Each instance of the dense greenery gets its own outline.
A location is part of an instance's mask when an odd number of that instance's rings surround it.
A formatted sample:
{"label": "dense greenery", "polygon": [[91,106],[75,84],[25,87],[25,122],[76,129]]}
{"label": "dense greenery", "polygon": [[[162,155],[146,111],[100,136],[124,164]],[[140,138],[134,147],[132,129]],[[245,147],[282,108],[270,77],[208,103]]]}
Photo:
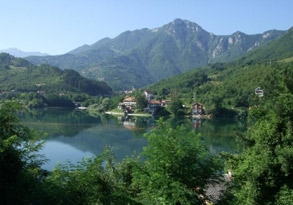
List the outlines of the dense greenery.
{"label": "dense greenery", "polygon": [[196,24],[185,20],[176,19],[172,22],[156,29],[144,29],[125,32],[113,39],[103,39],[92,45],[86,45],[76,49],[64,55],[39,57],[37,56],[27,57],[29,61],[37,65],[45,63],[65,69],[73,69],[78,71],[84,76],[98,80],[103,79],[115,90],[122,90],[134,87],[142,87],[164,78],[170,77],[195,68],[206,65],[210,63],[231,61],[258,47],[264,45],[280,36],[285,32],[273,30],[265,32],[262,34],[248,35],[240,32],[236,32],[230,35],[215,35],[206,31]]}
{"label": "dense greenery", "polygon": [[[182,127],[173,128],[160,120],[157,128],[146,134],[148,144],[142,153],[143,161],[138,157],[127,158],[119,163],[116,162],[110,149],[106,149],[104,154],[83,161],[75,165],[69,163],[58,166],[51,172],[40,169],[44,160],[35,154],[41,146],[40,134],[19,124],[14,112],[21,110],[20,104],[7,103],[0,106],[0,204],[7,204],[199,204],[205,204],[204,199],[209,199],[205,192],[206,188],[214,184],[221,183],[222,169],[220,165],[223,161],[217,156],[209,153],[198,135]],[[293,67],[291,46],[293,41],[291,29],[278,41],[260,49],[252,58],[249,54],[244,58],[229,64],[218,63],[160,82],[150,87],[158,97],[173,99],[169,109],[174,115],[178,115],[185,102],[191,104],[195,101],[203,101],[207,112],[216,115],[223,113],[230,115],[232,110],[250,107],[249,116],[249,131],[244,135],[239,135],[243,142],[243,151],[239,154],[222,154],[227,169],[232,169],[232,180],[219,202],[221,204],[293,204],[293,166],[292,162],[293,156],[292,146],[293,140]],[[45,94],[28,93],[25,91],[37,91],[39,87],[47,91],[80,91],[89,89],[88,94],[93,94],[97,82],[84,80],[74,71],[65,71],[46,65],[35,67],[25,60],[12,57],[6,54],[0,54],[1,85],[7,99],[12,100],[16,97],[24,101],[29,100],[31,104],[38,105],[44,103],[54,105],[66,104],[70,106],[73,100],[95,105],[98,110],[111,109],[122,99],[118,96],[111,98],[87,98],[84,94],[69,95],[65,97],[51,93]],[[264,89],[264,97],[255,96],[254,89],[259,86]],[[140,94],[136,92],[136,97],[141,99],[141,108],[145,102]],[[269,56],[273,61],[260,60]],[[89,49],[84,47],[75,53]],[[185,36],[185,33],[176,33],[180,36]],[[271,52],[275,47],[278,52]],[[164,28],[172,29],[170,25]],[[235,36],[242,36],[240,32]],[[104,39],[106,43],[111,41]],[[129,35],[125,32],[124,37]]]}
{"label": "dense greenery", "polygon": [[[0,146],[0,158],[2,166],[0,168],[0,187],[1,191],[0,200],[3,204],[12,204],[16,202],[22,202],[28,204],[61,204],[205,204],[204,200],[208,199],[204,190],[210,185],[216,183],[221,183],[221,162],[219,158],[210,154],[203,144],[199,136],[193,132],[189,132],[183,127],[172,128],[161,120],[158,124],[158,128],[146,135],[149,143],[142,153],[144,160],[134,157],[125,159],[119,163],[115,162],[112,151],[107,148],[103,155],[84,160],[77,165],[67,164],[57,166],[51,173],[40,169],[41,161],[37,160],[32,152],[38,150],[40,144],[34,145],[39,136],[32,131],[17,124],[11,105],[2,105],[0,112],[1,125]],[[219,204],[291,204],[293,195],[292,172],[293,112],[293,68],[292,64],[282,64],[281,68],[266,78],[270,82],[277,82],[267,87],[269,97],[255,100],[249,115],[250,130],[242,137],[244,148],[242,154],[225,154],[227,167],[233,170],[232,181],[225,195],[220,199]]]}
{"label": "dense greenery", "polygon": [[0,54],[0,81],[1,91],[9,92],[13,91],[24,92],[31,92],[44,91],[49,93],[51,92],[55,93],[62,92],[77,92],[86,93],[90,95],[107,95],[112,93],[111,88],[107,84],[103,82],[99,82],[81,77],[76,71],[70,70],[65,70],[63,71],[58,68],[43,64],[39,66],[35,66],[31,64],[27,61],[23,59],[14,57],[4,53]]}
{"label": "dense greenery", "polygon": [[[211,156],[208,151],[202,143],[198,134],[197,136],[192,132],[188,132],[182,127],[177,127],[177,129],[173,129],[167,126],[161,121],[159,124],[157,129],[147,136],[149,143],[142,154],[146,157],[146,162],[141,166],[139,170],[135,172],[134,182],[142,191],[139,195],[144,203],[159,204],[199,204],[203,203],[199,197],[200,194],[204,194],[203,189],[208,185],[216,182],[219,177],[219,164],[216,157]],[[195,189],[199,186],[201,189],[197,190]]]}
{"label": "dense greenery", "polygon": [[0,204],[28,204],[33,201],[36,204],[41,203],[42,199],[38,198],[42,193],[40,181],[44,180],[47,172],[39,168],[42,162],[35,153],[39,149],[41,145],[38,141],[40,135],[37,133],[27,128],[17,124],[18,120],[15,116],[15,109],[21,109],[19,105],[12,103],[1,105],[0,114],[0,165]]}
{"label": "dense greenery", "polygon": [[231,204],[293,204],[293,166],[292,162],[293,158],[293,151],[292,147],[293,141],[293,78],[293,66],[282,70],[282,74],[276,72],[273,78],[276,82],[274,91],[272,91],[271,98],[263,105],[255,106],[250,113],[250,121],[251,127],[247,134],[242,136],[245,147],[241,155],[229,155],[227,163],[229,168],[233,168],[233,178],[234,176],[232,191],[234,195],[230,201]]}
{"label": "dense greenery", "polygon": [[50,173],[40,170],[41,161],[37,161],[32,151],[37,151],[40,146],[33,143],[38,139],[38,135],[16,123],[17,121],[13,113],[13,109],[7,105],[3,105],[1,109],[1,138],[0,144],[1,158],[1,190],[0,201],[4,204],[11,204],[15,202],[29,204],[52,204],[129,204],[162,203],[200,204],[204,203],[198,196],[203,193],[203,189],[194,189],[198,187],[203,188],[211,183],[217,183],[219,167],[217,158],[209,154],[199,137],[192,132],[188,132],[182,126],[175,129],[170,128],[161,121],[158,128],[146,136],[150,142],[143,153],[146,160],[142,161],[135,158],[128,158],[117,164],[114,160],[112,153],[107,149],[103,155],[90,159],[86,159],[76,165],[67,164],[58,166]]}

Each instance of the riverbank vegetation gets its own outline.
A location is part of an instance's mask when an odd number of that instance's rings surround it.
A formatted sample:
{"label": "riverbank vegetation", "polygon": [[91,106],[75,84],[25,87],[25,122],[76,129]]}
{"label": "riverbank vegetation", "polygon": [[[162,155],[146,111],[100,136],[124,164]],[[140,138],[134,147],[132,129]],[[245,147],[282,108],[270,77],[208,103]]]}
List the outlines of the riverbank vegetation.
{"label": "riverbank vegetation", "polygon": [[[59,165],[51,172],[41,169],[42,161],[34,154],[40,146],[37,142],[38,134],[17,124],[11,104],[2,105],[0,112],[1,122],[0,155],[1,165],[0,170],[1,188],[0,203],[5,204],[12,204],[17,201],[26,204],[154,204],[204,204],[206,200],[221,204],[292,204],[293,193],[292,174],[292,149],[293,91],[292,66],[271,75],[271,80],[278,79],[273,86],[270,100],[256,102],[249,113],[249,121],[250,129],[245,135],[239,136],[243,141],[244,148],[242,154],[234,154],[222,153],[221,158],[216,155],[211,155],[200,140],[199,136],[181,127],[172,128],[161,121],[158,122],[158,128],[146,135],[149,143],[142,153],[144,160],[134,157],[127,158],[120,162],[116,162],[110,149],[106,149],[103,155],[94,158],[86,159],[76,165],[68,164]],[[216,184],[222,185],[221,178],[226,169],[232,169],[232,182],[226,185],[225,193],[216,201],[206,193],[207,188]],[[225,163],[226,167],[221,166]]]}
{"label": "riverbank vegetation", "polygon": [[[234,112],[248,114],[249,129],[246,134],[236,135],[242,141],[243,149],[241,153],[222,153],[218,155],[209,152],[197,134],[188,131],[183,127],[173,127],[160,120],[157,128],[145,135],[148,142],[141,155],[127,158],[117,163],[110,148],[106,148],[102,155],[86,159],[77,164],[66,163],[57,166],[51,171],[43,170],[41,166],[45,159],[35,153],[41,148],[41,134],[20,125],[14,114],[22,109],[21,104],[10,103],[16,99],[24,105],[38,106],[43,105],[65,105],[72,106],[71,102],[78,102],[86,106],[90,105],[97,110],[115,109],[122,100],[120,96],[106,98],[89,95],[77,94],[80,90],[74,94],[66,93],[36,92],[42,90],[32,90],[33,95],[19,89],[11,90],[12,83],[5,81],[7,76],[13,77],[17,69],[23,73],[13,80],[23,83],[25,89],[36,89],[44,85],[38,81],[28,84],[24,74],[30,72],[43,73],[38,69],[43,69],[55,75],[54,82],[58,80],[56,72],[69,81],[59,81],[46,89],[56,89],[59,82],[69,83],[72,89],[82,88],[83,83],[74,84],[74,82],[84,82],[89,86],[98,84],[81,78],[75,71],[65,71],[45,65],[36,67],[23,60],[16,59],[6,54],[0,54],[0,60],[3,65],[0,70],[6,76],[3,80],[7,89],[1,95],[6,102],[0,104],[0,204],[203,204],[212,202],[216,204],[255,204],[259,205],[282,204],[293,204],[293,153],[292,149],[293,139],[293,63],[289,60],[292,55],[292,32],[292,28],[272,46],[282,45],[276,48],[278,52],[270,52],[272,47],[263,48],[257,53],[248,55],[241,60],[226,64],[218,63],[162,81],[149,87],[154,93],[154,98],[171,99],[172,103],[167,107],[175,115],[179,115],[195,102],[201,101],[206,108],[206,112],[218,116],[233,116]],[[216,199],[207,194],[208,187],[221,186],[223,193],[218,192]],[[228,176],[229,182],[224,183],[223,175],[230,168],[233,174]],[[255,90],[258,86],[263,89],[263,96],[256,95]],[[260,60],[267,54],[273,61]],[[138,110],[143,108],[145,101],[141,100]],[[141,93],[136,93],[139,100]],[[279,56],[288,58],[282,60]]]}

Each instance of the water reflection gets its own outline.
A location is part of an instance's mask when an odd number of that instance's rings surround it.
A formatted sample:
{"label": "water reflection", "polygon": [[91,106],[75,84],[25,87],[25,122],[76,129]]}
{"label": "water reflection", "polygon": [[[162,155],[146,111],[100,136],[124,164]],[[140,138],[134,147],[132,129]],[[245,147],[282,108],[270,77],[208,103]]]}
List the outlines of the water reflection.
{"label": "water reflection", "polygon": [[[142,135],[156,127],[156,119],[152,118],[128,118],[120,117],[118,118],[107,115],[95,116],[91,116],[84,111],[59,109],[43,109],[41,110],[26,110],[20,116],[23,124],[29,127],[48,133],[45,146],[41,153],[46,155],[50,162],[44,166],[47,169],[52,169],[58,160],[63,162],[69,159],[74,163],[87,156],[98,155],[102,153],[106,146],[110,146],[114,151],[116,158],[120,160],[127,156],[131,156],[133,152],[140,153],[143,147],[147,145],[147,141]],[[244,132],[246,128],[245,124],[237,122],[231,119],[195,120],[188,118],[168,118],[163,120],[174,128],[180,125],[186,126],[187,128],[192,129],[201,134],[202,139],[212,153],[216,153],[223,151],[234,152],[237,148],[237,144],[235,140],[235,129]]]}

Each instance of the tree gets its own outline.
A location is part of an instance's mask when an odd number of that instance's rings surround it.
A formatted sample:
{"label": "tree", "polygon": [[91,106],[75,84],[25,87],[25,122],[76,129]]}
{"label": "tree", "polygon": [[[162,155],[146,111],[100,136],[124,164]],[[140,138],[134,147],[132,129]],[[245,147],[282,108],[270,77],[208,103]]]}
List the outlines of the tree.
{"label": "tree", "polygon": [[171,113],[172,113],[176,116],[182,115],[183,113],[182,109],[182,105],[183,105],[181,100],[180,100],[178,95],[177,95],[176,91],[172,91],[171,94],[171,102],[169,106],[168,106]]}
{"label": "tree", "polygon": [[39,134],[29,129],[18,124],[18,120],[15,114],[17,110],[21,109],[21,105],[14,103],[1,104],[0,115],[0,192],[0,204],[29,204],[33,202],[38,204],[42,202],[38,199],[42,194],[41,182],[46,174],[46,172],[39,167],[43,161],[41,160],[37,160],[37,155],[34,153],[42,146],[39,142],[40,136]]}
{"label": "tree", "polygon": [[144,110],[146,107],[148,102],[144,95],[140,92],[137,91],[135,94],[136,104],[137,109],[140,111],[144,111]]}
{"label": "tree", "polygon": [[203,189],[209,184],[217,181],[220,168],[216,157],[211,156],[198,135],[193,132],[189,132],[183,127],[179,127],[173,129],[165,125],[162,120],[160,120],[156,129],[146,136],[148,139],[148,145],[144,150],[142,154],[146,159],[145,163],[138,168],[133,175],[134,176],[133,183],[138,185],[142,191],[138,195],[140,199],[143,203],[156,204],[199,204],[203,203],[199,197],[200,194],[203,194]]}
{"label": "tree", "polygon": [[178,99],[176,99],[170,103],[169,107],[168,105],[170,111],[176,116],[178,116],[182,114],[182,102],[181,100],[177,98]]}
{"label": "tree", "polygon": [[232,188],[235,197],[230,204],[293,204],[293,151],[292,147],[293,143],[293,84],[292,75],[293,77],[292,67],[281,71],[283,73],[278,75],[279,82],[278,87],[275,91],[271,90],[273,97],[262,106],[255,107],[249,114],[251,127],[247,134],[243,138],[246,146],[241,155],[231,155],[227,162],[229,168],[233,170],[233,184],[236,185]]}
{"label": "tree", "polygon": [[131,181],[132,167],[139,162],[131,159],[126,159],[122,162],[118,164],[114,161],[113,153],[107,148],[102,155],[91,158],[84,159],[76,165],[68,163],[64,165],[58,165],[53,171],[50,177],[47,178],[47,191],[52,194],[52,198],[59,204],[140,204],[131,197],[131,193],[136,191],[130,189]]}

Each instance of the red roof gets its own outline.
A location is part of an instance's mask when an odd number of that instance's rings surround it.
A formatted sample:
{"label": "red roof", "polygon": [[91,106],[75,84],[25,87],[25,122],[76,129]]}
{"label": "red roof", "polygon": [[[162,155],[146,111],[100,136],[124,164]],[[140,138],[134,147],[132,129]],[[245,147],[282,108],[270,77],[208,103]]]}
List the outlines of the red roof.
{"label": "red roof", "polygon": [[151,100],[147,103],[152,104],[161,104],[161,102],[159,101],[153,100]]}
{"label": "red roof", "polygon": [[126,98],[122,101],[127,102],[132,102],[136,101],[135,98],[129,97]]}

